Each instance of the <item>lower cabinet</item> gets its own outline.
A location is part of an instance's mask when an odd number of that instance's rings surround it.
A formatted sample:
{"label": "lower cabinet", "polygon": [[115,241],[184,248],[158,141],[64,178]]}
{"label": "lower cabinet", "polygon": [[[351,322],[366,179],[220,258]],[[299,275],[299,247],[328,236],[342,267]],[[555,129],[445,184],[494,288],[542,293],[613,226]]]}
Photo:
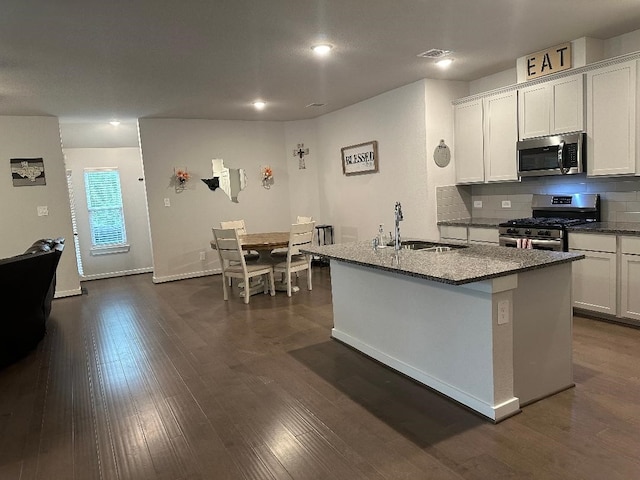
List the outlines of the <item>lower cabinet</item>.
{"label": "lower cabinet", "polygon": [[625,237],[621,237],[620,248],[621,252],[620,259],[621,270],[620,275],[620,291],[621,301],[620,316],[631,319],[640,320],[640,237]]}
{"label": "lower cabinet", "polygon": [[499,245],[499,233],[497,228],[468,227],[468,244],[482,244]]}
{"label": "lower cabinet", "polygon": [[586,234],[571,232],[569,236],[570,251],[585,254],[585,259],[573,263],[573,306],[580,309],[614,316],[622,320],[632,320],[636,325],[640,320],[640,236],[620,236],[600,234]]}
{"label": "lower cabinet", "polygon": [[442,225],[440,228],[440,238],[442,242],[454,241],[456,243],[462,242],[466,243],[468,238],[466,226],[462,226]]}
{"label": "lower cabinet", "polygon": [[466,243],[471,244],[476,244],[499,245],[499,233],[497,227],[477,227],[454,225],[440,225],[440,240],[443,242]]}
{"label": "lower cabinet", "polygon": [[570,232],[569,237],[569,251],[585,254],[585,259],[573,263],[573,306],[581,309],[613,315],[617,315],[617,268],[616,235],[585,234]]}
{"label": "lower cabinet", "polygon": [[613,315],[617,314],[616,301],[616,253],[573,250],[572,251],[585,254],[585,259],[573,264],[573,303],[574,307]]}

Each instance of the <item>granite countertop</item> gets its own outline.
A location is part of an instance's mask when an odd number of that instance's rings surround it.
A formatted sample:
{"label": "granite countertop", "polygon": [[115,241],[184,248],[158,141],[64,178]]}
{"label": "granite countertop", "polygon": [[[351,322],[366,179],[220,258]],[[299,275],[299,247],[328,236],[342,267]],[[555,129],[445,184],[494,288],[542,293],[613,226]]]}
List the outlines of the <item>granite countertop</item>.
{"label": "granite countertop", "polygon": [[623,235],[635,235],[640,236],[640,223],[624,222],[594,222],[591,223],[567,227],[567,231],[573,231],[583,233],[603,233]]}
{"label": "granite countertop", "polygon": [[303,252],[350,263],[453,285],[460,285],[517,273],[582,259],[585,255],[568,252],[555,252],[532,249],[533,250],[511,248],[487,245],[475,245],[443,252],[437,252],[421,250],[400,250],[399,255],[399,262],[395,262],[395,253],[392,247],[380,248],[374,251],[370,242],[354,242],[333,245],[306,247]]}
{"label": "granite countertop", "polygon": [[491,218],[464,218],[466,219],[461,219],[441,221],[436,222],[438,225],[457,226],[474,227],[497,228],[499,224],[505,222],[507,219]]}

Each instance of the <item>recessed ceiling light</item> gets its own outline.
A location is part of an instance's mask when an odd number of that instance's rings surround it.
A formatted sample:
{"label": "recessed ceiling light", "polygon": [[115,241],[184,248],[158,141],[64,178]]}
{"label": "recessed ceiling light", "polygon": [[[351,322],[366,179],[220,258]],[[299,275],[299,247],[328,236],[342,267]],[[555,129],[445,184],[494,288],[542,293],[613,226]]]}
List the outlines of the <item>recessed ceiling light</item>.
{"label": "recessed ceiling light", "polygon": [[316,54],[320,56],[322,56],[326,55],[332,50],[333,46],[329,44],[319,44],[311,47],[312,51]]}
{"label": "recessed ceiling light", "polygon": [[121,122],[117,120],[113,120],[109,122],[112,126],[118,126]]}
{"label": "recessed ceiling light", "polygon": [[437,66],[438,66],[441,68],[446,68],[450,66],[453,61],[453,59],[451,58],[444,58],[439,60],[438,60],[435,62]]}
{"label": "recessed ceiling light", "polygon": [[252,103],[256,110],[263,110],[266,106],[266,102],[262,101],[256,101]]}

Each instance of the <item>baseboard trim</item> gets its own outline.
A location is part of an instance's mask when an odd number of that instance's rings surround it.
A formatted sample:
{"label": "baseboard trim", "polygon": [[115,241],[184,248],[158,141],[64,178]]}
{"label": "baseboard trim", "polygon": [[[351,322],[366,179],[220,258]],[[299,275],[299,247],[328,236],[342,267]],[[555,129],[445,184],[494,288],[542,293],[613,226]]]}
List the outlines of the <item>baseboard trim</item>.
{"label": "baseboard trim", "polygon": [[153,273],[153,267],[147,267],[145,268],[123,271],[103,273],[104,274],[85,275],[81,276],[80,281],[85,281],[101,279],[118,277],[132,275],[147,273]]}
{"label": "baseboard trim", "polygon": [[153,276],[152,281],[157,284],[158,283],[162,283],[193,278],[196,278],[205,276],[209,276],[222,273],[220,269],[214,269],[210,270],[196,272],[192,272],[183,274],[167,276],[159,277]]}
{"label": "baseboard trim", "polygon": [[71,290],[60,291],[56,291],[54,297],[54,299],[67,297],[72,296],[82,295],[82,291],[80,287],[79,288]]}

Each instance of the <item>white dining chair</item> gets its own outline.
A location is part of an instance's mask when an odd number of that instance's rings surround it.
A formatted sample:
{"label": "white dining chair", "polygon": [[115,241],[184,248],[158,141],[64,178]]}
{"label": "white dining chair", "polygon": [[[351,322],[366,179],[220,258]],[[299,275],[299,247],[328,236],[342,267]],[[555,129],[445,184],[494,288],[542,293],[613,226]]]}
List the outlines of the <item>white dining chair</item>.
{"label": "white dining chair", "polygon": [[[271,255],[274,260],[282,261],[286,258],[287,252],[287,248],[283,249],[276,249],[271,252]],[[312,222],[313,220],[312,216],[297,216],[296,224],[307,223]]]}
{"label": "white dining chair", "polygon": [[[220,223],[220,228],[225,229],[229,229],[234,228],[238,233],[238,235],[243,235],[247,233],[246,228],[245,221],[242,219],[238,220],[222,221]],[[258,260],[260,256],[258,252],[252,252],[244,251],[244,256],[245,262],[253,262]],[[228,278],[229,286],[232,286],[232,278]]]}
{"label": "white dining chair", "polygon": [[[220,228],[225,229],[233,228],[237,231],[239,235],[243,235],[247,233],[245,222],[242,218],[241,220],[220,221]],[[259,256],[258,252],[245,252],[245,261],[251,261],[258,260]]]}
{"label": "white dining chair", "polygon": [[307,269],[307,282],[308,290],[312,290],[312,272],[311,265],[312,255],[300,253],[300,249],[312,245],[315,222],[311,222],[295,224],[291,225],[288,245],[287,250],[286,259],[273,265],[274,274],[278,273],[283,274],[287,287],[287,295],[291,298],[292,288],[292,280],[291,275]]}
{"label": "white dining chair", "polygon": [[243,279],[244,291],[244,303],[248,305],[251,294],[250,289],[250,278],[261,276],[268,276],[268,289],[267,282],[264,282],[264,293],[270,292],[273,297],[275,294],[275,287],[273,269],[271,263],[261,263],[259,262],[247,264],[245,260],[245,256],[239,239],[237,230],[233,228],[227,229],[216,229],[212,229],[221,266],[223,278],[222,279],[224,300],[228,301],[228,289],[227,280],[234,278]]}

